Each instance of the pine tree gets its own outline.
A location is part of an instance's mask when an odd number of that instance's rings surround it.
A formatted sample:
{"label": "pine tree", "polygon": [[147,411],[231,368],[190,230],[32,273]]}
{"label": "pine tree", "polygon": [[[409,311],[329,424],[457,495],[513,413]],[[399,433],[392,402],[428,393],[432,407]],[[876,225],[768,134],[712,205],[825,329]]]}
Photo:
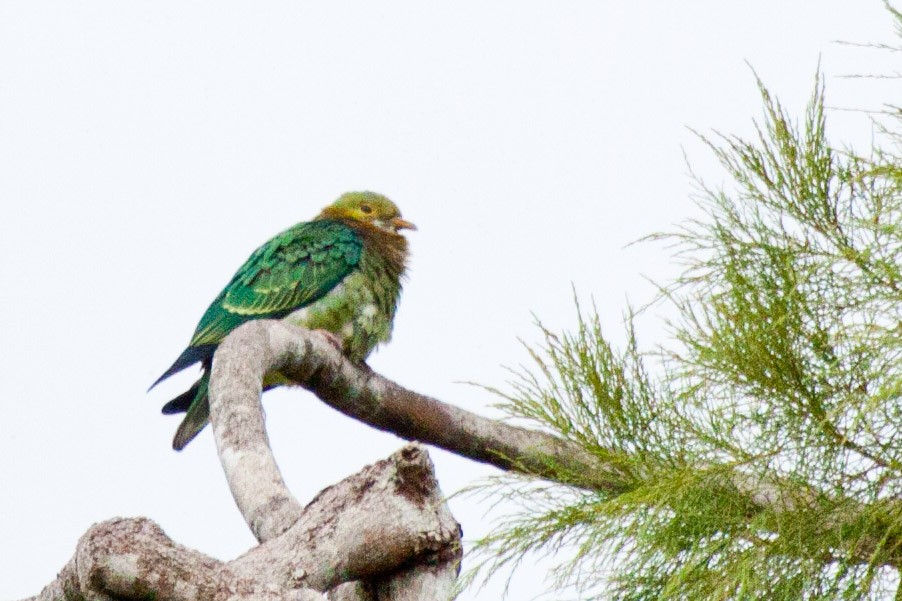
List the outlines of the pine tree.
{"label": "pine tree", "polygon": [[[671,322],[672,342],[653,350],[640,347],[631,310],[620,349],[602,330],[595,309],[579,309],[576,331],[557,333],[542,328],[544,343],[531,350],[534,366],[518,372],[499,403],[508,413],[576,443],[621,473],[619,485],[602,491],[508,475],[477,490],[517,502],[522,511],[502,519],[494,533],[478,542],[487,571],[517,564],[525,553],[567,551],[571,559],[560,565],[558,587],[574,586],[580,599],[878,599],[902,596],[899,573],[902,568],[902,159],[893,149],[902,139],[899,112],[883,130],[882,141],[866,157],[830,146],[826,130],[824,84],[818,75],[809,107],[798,124],[759,80],[764,115],[752,140],[727,135],[703,138],[735,184],[722,190],[699,183],[704,217],[684,224],[677,232],[650,237],[667,242],[686,269],[678,280],[662,287],[659,302],[671,304],[680,316]],[[562,472],[558,481],[579,481]],[[902,15],[892,12],[901,30]]]}

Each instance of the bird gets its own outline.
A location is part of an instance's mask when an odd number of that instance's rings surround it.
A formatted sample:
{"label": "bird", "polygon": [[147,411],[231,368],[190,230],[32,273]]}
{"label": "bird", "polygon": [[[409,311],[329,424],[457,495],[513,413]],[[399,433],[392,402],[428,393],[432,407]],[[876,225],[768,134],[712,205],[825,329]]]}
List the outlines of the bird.
{"label": "bird", "polygon": [[[188,367],[200,362],[203,373],[192,387],[162,406],[163,414],[186,413],[173,439],[172,448],[180,451],[199,434],[209,420],[208,391],[213,355],[217,347],[230,332],[242,324],[255,319],[278,319],[312,330],[323,330],[348,359],[359,364],[379,345],[389,341],[407,267],[408,243],[401,230],[417,230],[416,225],[403,219],[396,204],[381,194],[365,191],[345,193],[310,221],[299,223],[273,237],[253,252],[203,314],[187,347],[150,388]],[[268,374],[262,385],[267,389],[288,382],[278,374]]]}

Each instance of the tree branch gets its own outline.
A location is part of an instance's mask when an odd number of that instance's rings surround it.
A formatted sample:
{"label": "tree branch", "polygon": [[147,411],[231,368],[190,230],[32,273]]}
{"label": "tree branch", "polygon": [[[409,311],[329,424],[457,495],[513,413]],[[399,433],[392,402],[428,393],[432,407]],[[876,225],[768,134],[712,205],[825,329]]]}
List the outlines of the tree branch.
{"label": "tree branch", "polygon": [[[266,447],[262,421],[253,421],[251,408],[259,403],[263,375],[270,371],[279,371],[318,396],[321,400],[342,413],[378,429],[391,432],[403,438],[431,444],[476,461],[489,464],[506,471],[516,471],[559,481],[565,473],[566,483],[612,493],[622,492],[627,478],[613,462],[605,463],[576,445],[548,434],[518,427],[477,415],[427,396],[412,392],[372,371],[364,364],[355,364],[346,358],[322,335],[278,321],[256,320],[240,326],[227,337],[216,352],[211,380],[211,415],[215,405],[230,408],[226,428],[214,429],[240,438],[222,442],[223,450],[230,449],[236,444],[247,445],[261,452]],[[283,499],[287,491],[273,461],[256,455],[237,458],[228,450],[222,462],[243,462],[247,469],[263,470],[272,486],[263,491],[248,490],[240,480],[242,470],[234,469],[233,494],[246,504],[245,520],[263,536],[275,525],[258,523],[257,511],[268,504],[289,505]],[[221,395],[220,403],[212,400]]]}
{"label": "tree branch", "polygon": [[[303,510],[289,529],[231,562],[221,562],[172,542],[158,526],[146,518],[128,519],[118,518],[92,526],[79,542],[75,555],[59,574],[58,579],[30,601],[72,600],[88,598],[144,599],[152,597],[160,601],[227,600],[294,601],[324,599],[318,593],[348,581],[408,572],[411,567],[443,557],[445,569],[457,569],[460,557],[460,531],[440,494],[426,450],[414,444],[323,491]],[[450,598],[451,585],[440,583],[426,596],[412,597],[421,601]],[[406,599],[411,597],[379,597],[379,599]]]}

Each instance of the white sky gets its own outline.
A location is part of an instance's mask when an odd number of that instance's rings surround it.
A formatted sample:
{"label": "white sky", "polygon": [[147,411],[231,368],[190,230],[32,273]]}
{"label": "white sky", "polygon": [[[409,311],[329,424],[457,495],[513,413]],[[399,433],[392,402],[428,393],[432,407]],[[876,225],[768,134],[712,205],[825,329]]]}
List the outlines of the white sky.
{"label": "white sky", "polygon": [[[311,217],[345,190],[370,189],[390,195],[421,231],[410,235],[413,260],[392,343],[371,357],[372,367],[406,386],[484,414],[492,397],[459,381],[502,385],[508,376],[502,366],[526,361],[516,337],[536,340],[531,311],[557,329],[574,324],[571,282],[585,298],[593,294],[611,332],[616,332],[627,296],[640,304],[652,294],[642,275],[663,278],[675,270],[661,246],[623,246],[693,213],[682,146],[699,172],[716,184],[722,177],[688,128],[748,133],[761,108],[747,60],[789,109],[802,113],[820,59],[831,106],[873,109],[893,100],[894,82],[837,78],[841,75],[893,71],[890,53],[832,44],[833,40],[893,43],[893,23],[878,0],[494,2],[56,2],[1,0],[0,5],[0,354],[0,600],[36,594],[70,558],[78,538],[91,523],[115,516],[149,516],[177,541],[225,560],[244,552],[254,543],[227,490],[208,429],[181,454],[169,449],[178,418],[160,416],[159,406],[191,384],[192,370],[146,394],[145,389],[181,352],[205,307],[251,251],[275,232]],[[301,390],[270,392],[265,401],[270,436],[287,482],[301,501],[403,444],[332,411]],[[434,450],[439,479],[448,494],[494,471]],[[864,114],[831,110],[828,121],[835,140],[867,144],[873,130]],[[468,538],[485,532],[489,524],[475,498],[451,502]],[[542,590],[542,570],[524,569],[512,580],[511,599],[529,599]],[[499,599],[501,580],[460,599]],[[653,320],[644,342],[663,342],[663,329]]]}

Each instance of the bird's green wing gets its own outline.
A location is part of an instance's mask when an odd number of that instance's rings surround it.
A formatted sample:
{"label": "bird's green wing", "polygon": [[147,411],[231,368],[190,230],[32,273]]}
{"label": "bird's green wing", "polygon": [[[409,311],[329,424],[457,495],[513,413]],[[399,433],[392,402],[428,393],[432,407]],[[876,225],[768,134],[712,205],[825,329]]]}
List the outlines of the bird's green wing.
{"label": "bird's green wing", "polygon": [[354,230],[341,222],[328,220],[318,220],[299,224],[275,237],[255,251],[205,313],[200,322],[190,343],[191,347],[217,344],[234,328],[249,320],[264,318],[280,318],[321,298],[346,277],[359,263],[362,253],[362,241]]}

